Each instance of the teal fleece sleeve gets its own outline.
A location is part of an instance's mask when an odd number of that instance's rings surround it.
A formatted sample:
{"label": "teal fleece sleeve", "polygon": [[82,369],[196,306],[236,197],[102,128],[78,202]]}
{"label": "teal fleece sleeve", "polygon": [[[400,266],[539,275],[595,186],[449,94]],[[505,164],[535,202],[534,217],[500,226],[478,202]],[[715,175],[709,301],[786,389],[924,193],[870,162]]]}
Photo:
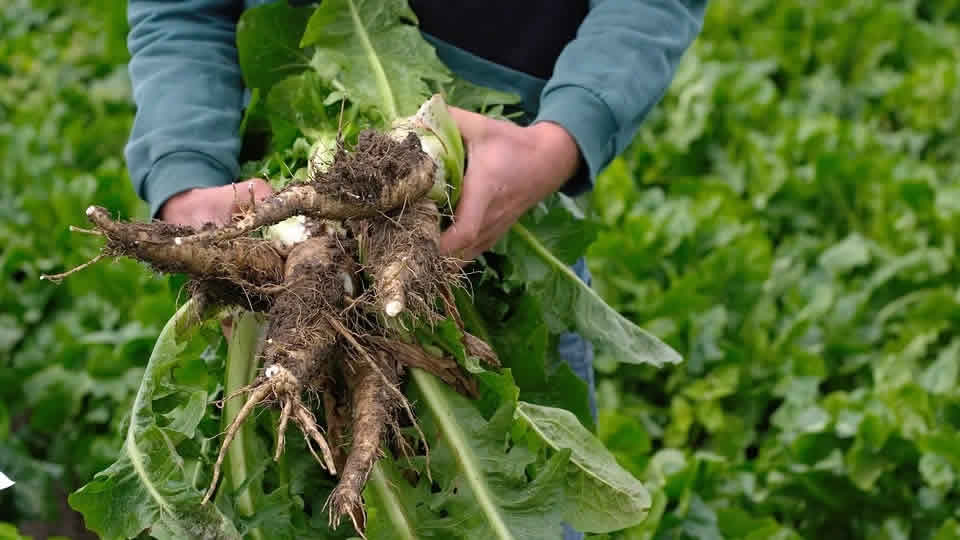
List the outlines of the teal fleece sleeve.
{"label": "teal fleece sleeve", "polygon": [[128,4],[128,45],[131,56],[129,69],[137,111],[125,154],[133,185],[139,196],[147,202],[153,217],[170,196],[190,188],[220,186],[231,182],[239,170],[238,157],[241,142],[238,133],[242,110],[243,84],[235,43],[235,26],[243,7],[243,1],[189,0],[152,1],[130,0]]}
{"label": "teal fleece sleeve", "polygon": [[579,175],[575,185],[566,186],[564,192],[575,194],[589,189],[599,172],[630,143],[643,120],[669,87],[680,59],[699,33],[702,26],[707,0],[591,0],[590,9],[574,40],[568,44],[557,61],[553,74],[541,93],[539,111],[534,122],[551,121],[563,126],[577,141],[589,173]]}

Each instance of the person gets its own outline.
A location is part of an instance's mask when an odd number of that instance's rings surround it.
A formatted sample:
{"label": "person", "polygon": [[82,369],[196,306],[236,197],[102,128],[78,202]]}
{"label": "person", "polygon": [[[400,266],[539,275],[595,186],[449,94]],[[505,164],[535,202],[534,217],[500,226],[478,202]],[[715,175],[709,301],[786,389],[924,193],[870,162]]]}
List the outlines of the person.
{"label": "person", "polygon": [[[457,75],[473,83],[520,95],[523,115],[517,122],[497,120],[454,108],[452,112],[466,144],[469,163],[452,225],[442,232],[441,251],[470,260],[491,247],[525,211],[556,191],[575,196],[590,190],[599,172],[629,144],[643,120],[671,83],[678,63],[702,27],[707,0],[508,0],[466,1],[410,0],[422,32],[441,58]],[[238,130],[246,97],[235,45],[236,22],[243,10],[271,0],[130,0],[128,5],[130,74],[137,111],[125,154],[134,189],[149,205],[152,216],[164,221],[193,225],[227,221],[234,203],[241,145]],[[591,409],[596,413],[593,391],[592,347],[578,335],[570,333],[561,336],[557,351],[591,387]],[[256,200],[270,195],[271,188],[263,179],[241,179],[252,184]],[[583,260],[573,266],[579,276],[590,282]],[[568,528],[565,539],[580,537]],[[310,2],[279,0],[302,5]]]}

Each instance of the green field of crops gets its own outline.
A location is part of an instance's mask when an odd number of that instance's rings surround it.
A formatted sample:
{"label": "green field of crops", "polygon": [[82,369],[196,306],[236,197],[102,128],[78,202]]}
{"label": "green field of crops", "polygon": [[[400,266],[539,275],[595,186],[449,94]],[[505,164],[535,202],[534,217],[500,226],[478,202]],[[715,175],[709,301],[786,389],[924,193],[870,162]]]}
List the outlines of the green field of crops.
{"label": "green field of crops", "polygon": [[[643,525],[594,539],[960,539],[960,331],[960,0],[844,0],[830,3],[799,0],[712,0],[703,33],[683,61],[672,87],[625,154],[607,168],[586,203],[597,236],[588,253],[596,290],[627,317],[673,346],[685,359],[680,365],[659,368],[620,364],[607,353],[597,357],[598,434],[625,468],[644,481],[654,502]],[[82,263],[98,253],[98,240],[69,233],[68,225],[84,225],[83,208],[95,202],[128,219],[146,219],[147,211],[130,186],[122,153],[134,117],[125,62],[125,5],[119,0],[72,2],[9,0],[0,5],[0,470],[18,483],[0,494],[0,538],[92,537],[65,498],[115,461],[133,398],[159,331],[177,307],[183,280],[157,276],[130,260],[102,263],[55,286],[38,278]]]}

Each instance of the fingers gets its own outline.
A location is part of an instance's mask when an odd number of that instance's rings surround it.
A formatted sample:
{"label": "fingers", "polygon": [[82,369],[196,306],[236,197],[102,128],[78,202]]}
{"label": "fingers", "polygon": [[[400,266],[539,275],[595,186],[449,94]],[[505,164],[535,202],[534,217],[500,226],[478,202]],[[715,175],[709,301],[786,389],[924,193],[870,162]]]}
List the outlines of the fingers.
{"label": "fingers", "polygon": [[499,122],[483,115],[453,107],[449,107],[450,112],[460,131],[466,146],[468,163],[463,182],[463,190],[456,211],[453,224],[441,235],[439,243],[440,252],[466,261],[472,260],[494,244],[499,236],[497,231],[489,230],[487,219],[493,194],[490,180],[492,173],[487,165],[487,139],[494,136]]}
{"label": "fingers", "polygon": [[273,190],[269,183],[258,178],[242,182],[218,187],[190,189],[177,194],[167,200],[161,208],[159,215],[160,219],[167,222],[201,227],[208,223],[222,225],[228,222],[233,214],[251,209],[254,203],[272,195]]}
{"label": "fingers", "polygon": [[273,194],[273,189],[271,185],[264,180],[259,178],[253,178],[248,180],[225,187],[229,187],[234,195],[233,202],[230,210],[232,214],[242,213],[251,211],[257,202]]}
{"label": "fingers", "polygon": [[466,188],[469,177],[465,180],[465,189],[455,212],[453,224],[444,231],[439,240],[438,246],[441,253],[465,260],[472,260],[474,246],[481,237],[483,220],[487,207],[486,201],[479,197],[473,196]]}
{"label": "fingers", "polygon": [[448,108],[464,139],[468,140],[475,139],[484,132],[487,123],[493,121],[489,118],[466,110],[451,106]]}
{"label": "fingers", "polygon": [[481,233],[480,237],[466,254],[467,260],[472,260],[481,255],[485,252],[491,250],[498,241],[508,232],[510,226],[509,222],[497,221],[490,226],[485,228]]}
{"label": "fingers", "polygon": [[[468,165],[463,181],[463,190],[456,209],[452,225],[445,230],[439,238],[438,247],[442,254],[451,256],[465,260],[468,251],[479,237],[482,218],[486,209],[483,201],[475,200],[477,190],[473,179],[477,174],[477,165]],[[467,154],[470,155],[476,146],[477,134],[480,128],[480,124],[471,112],[450,105],[449,110],[460,131],[466,145]]]}

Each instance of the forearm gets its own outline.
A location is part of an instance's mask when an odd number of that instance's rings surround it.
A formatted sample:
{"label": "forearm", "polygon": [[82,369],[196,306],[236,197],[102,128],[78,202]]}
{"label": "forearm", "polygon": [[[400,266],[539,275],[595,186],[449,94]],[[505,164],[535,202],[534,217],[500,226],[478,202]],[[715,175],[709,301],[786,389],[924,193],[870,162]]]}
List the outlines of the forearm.
{"label": "forearm", "polygon": [[128,5],[130,62],[129,69],[137,111],[132,132],[125,153],[132,182],[139,196],[150,204],[151,215],[155,215],[162,204],[173,195],[191,188],[216,186],[229,183],[237,173],[240,144],[238,129],[241,117],[243,85],[235,44],[235,27],[243,2],[206,0],[149,1],[131,0]]}
{"label": "forearm", "polygon": [[700,32],[707,0],[593,0],[591,9],[574,39],[559,57],[553,75],[542,92],[540,108],[536,121],[550,121],[564,127],[576,141],[587,169],[577,185],[567,186],[566,191],[576,193],[589,188],[598,173],[630,143],[641,123],[669,87],[681,57]]}

